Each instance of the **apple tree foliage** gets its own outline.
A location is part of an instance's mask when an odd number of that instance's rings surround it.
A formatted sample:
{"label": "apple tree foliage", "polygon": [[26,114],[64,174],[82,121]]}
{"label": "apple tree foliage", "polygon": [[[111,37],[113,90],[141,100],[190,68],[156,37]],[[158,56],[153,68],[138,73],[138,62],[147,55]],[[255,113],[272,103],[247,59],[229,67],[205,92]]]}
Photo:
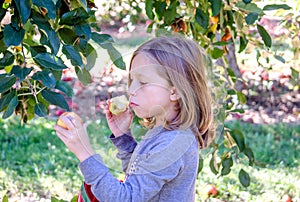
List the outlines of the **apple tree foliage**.
{"label": "apple tree foliage", "polygon": [[0,91],[1,95],[0,102],[0,111],[4,119],[9,117],[14,113],[20,116],[22,121],[25,123],[36,115],[42,117],[46,116],[49,112],[48,107],[50,104],[58,106],[66,110],[70,110],[65,97],[73,96],[73,91],[69,84],[62,80],[62,75],[65,69],[74,68],[78,78],[84,84],[89,84],[92,80],[89,71],[94,65],[97,57],[97,52],[91,43],[96,43],[107,51],[115,65],[120,68],[125,69],[125,64],[120,54],[113,45],[113,40],[111,36],[106,34],[99,34],[100,29],[95,14],[96,8],[93,0],[84,1],[78,0],[67,1],[63,0],[51,0],[47,1],[39,0],[0,0],[0,19],[1,23],[0,34]]}

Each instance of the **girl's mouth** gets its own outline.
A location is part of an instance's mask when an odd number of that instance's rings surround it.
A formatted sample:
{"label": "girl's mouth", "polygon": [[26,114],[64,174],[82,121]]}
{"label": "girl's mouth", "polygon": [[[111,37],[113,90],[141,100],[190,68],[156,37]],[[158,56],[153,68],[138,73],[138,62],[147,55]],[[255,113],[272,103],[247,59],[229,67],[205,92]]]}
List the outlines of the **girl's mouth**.
{"label": "girl's mouth", "polygon": [[129,107],[135,107],[139,105],[133,102],[131,100],[129,105],[131,106]]}

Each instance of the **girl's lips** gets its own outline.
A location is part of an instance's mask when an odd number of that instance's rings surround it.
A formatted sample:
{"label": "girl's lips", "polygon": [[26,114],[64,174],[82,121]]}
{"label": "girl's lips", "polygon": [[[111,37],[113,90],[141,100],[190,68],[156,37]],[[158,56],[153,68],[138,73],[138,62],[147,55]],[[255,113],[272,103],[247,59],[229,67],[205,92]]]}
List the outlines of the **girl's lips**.
{"label": "girl's lips", "polygon": [[130,107],[134,107],[139,105],[133,102],[130,102],[129,106],[130,104]]}

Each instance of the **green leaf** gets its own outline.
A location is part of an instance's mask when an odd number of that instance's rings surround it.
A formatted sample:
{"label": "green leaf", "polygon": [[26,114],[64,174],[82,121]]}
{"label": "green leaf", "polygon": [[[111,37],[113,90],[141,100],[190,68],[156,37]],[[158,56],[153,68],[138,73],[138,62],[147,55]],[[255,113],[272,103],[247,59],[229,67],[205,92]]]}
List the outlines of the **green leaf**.
{"label": "green leaf", "polygon": [[89,71],[85,69],[81,69],[77,67],[75,67],[75,70],[78,78],[82,84],[86,86],[87,85],[91,83],[92,81],[91,75]]}
{"label": "green leaf", "polygon": [[107,49],[108,48],[110,47],[111,43],[115,42],[114,41],[113,39],[110,35],[106,34],[99,34],[95,32],[93,32],[92,35],[92,40],[94,41],[103,48]]}
{"label": "green leaf", "polygon": [[249,160],[249,165],[252,166],[255,160],[254,155],[254,154],[251,148],[247,147],[246,147],[243,152],[248,158]]}
{"label": "green leaf", "polygon": [[8,196],[6,195],[5,194],[2,200],[2,202],[10,202],[8,200]]}
{"label": "green leaf", "polygon": [[65,24],[66,25],[75,25],[83,22],[89,18],[89,15],[84,8],[80,7],[73,10],[63,14],[60,19],[60,20],[59,24],[61,25]]}
{"label": "green leaf", "polygon": [[47,51],[46,47],[44,46],[38,45],[40,46],[30,46],[30,48],[31,56],[34,57],[39,53],[46,53]]}
{"label": "green leaf", "polygon": [[219,42],[214,42],[213,45],[216,46],[223,46],[234,43],[231,41],[225,41],[227,42],[223,41],[217,41]]}
{"label": "green leaf", "polygon": [[218,173],[218,168],[219,170],[217,163],[216,164],[216,160],[213,155],[212,157],[209,164],[211,170],[216,176]]}
{"label": "green leaf", "polygon": [[146,0],[145,3],[145,7],[146,13],[149,19],[153,20],[154,19],[153,8],[153,0]]}
{"label": "green leaf", "polygon": [[68,97],[72,97],[74,94],[73,90],[70,85],[66,82],[59,80],[58,81],[57,79],[55,88],[65,93]]}
{"label": "green leaf", "polygon": [[1,74],[0,77],[0,93],[3,93],[7,91],[14,85],[16,81],[16,77],[14,76],[10,76]]}
{"label": "green leaf", "polygon": [[274,58],[283,63],[285,63],[285,59],[282,57],[278,55],[274,55]]}
{"label": "green leaf", "polygon": [[219,14],[222,6],[222,0],[209,0],[210,4],[211,2],[212,16],[215,16]]}
{"label": "green leaf", "polygon": [[259,33],[262,38],[262,39],[264,42],[264,43],[267,47],[271,47],[272,43],[272,40],[269,34],[265,29],[264,27],[258,24],[257,23],[257,28]]}
{"label": "green leaf", "polygon": [[258,16],[258,13],[254,12],[252,12],[248,14],[245,18],[246,23],[249,25],[253,24],[258,18],[259,14]]}
{"label": "green leaf", "polygon": [[299,78],[299,70],[298,72],[295,68],[291,67],[290,68],[292,72],[292,79],[294,80],[298,80]]}
{"label": "green leaf", "polygon": [[60,41],[58,36],[56,32],[51,28],[51,30],[47,31],[48,38],[50,45],[51,51],[52,49],[52,54],[56,55],[58,53],[60,46]]}
{"label": "green leaf", "polygon": [[68,104],[65,99],[64,96],[58,93],[54,92],[44,89],[41,93],[44,99],[46,100],[53,105],[55,105],[67,110],[68,111],[70,111]]}
{"label": "green leaf", "polygon": [[231,131],[230,134],[232,138],[233,138],[236,143],[238,147],[240,152],[243,152],[246,146],[245,145],[245,141],[243,133],[239,130],[237,129],[235,129]]}
{"label": "green leaf", "polygon": [[241,169],[239,173],[239,180],[241,184],[245,187],[248,187],[250,184],[250,177],[248,173],[242,169]]}
{"label": "green leaf", "polygon": [[13,64],[14,60],[15,59],[13,54],[9,51],[5,51],[3,54],[3,57],[0,59],[0,69],[2,69],[1,67],[5,67],[10,65]]}
{"label": "green leaf", "polygon": [[18,104],[18,97],[17,95],[13,97],[9,103],[6,112],[5,110],[2,116],[3,119],[5,119],[11,116],[13,113]]}
{"label": "green leaf", "polygon": [[72,45],[76,45],[74,44],[79,38],[76,33],[75,33],[73,29],[68,28],[64,27],[65,28],[60,28],[58,31],[58,33],[62,41],[67,44]]}
{"label": "green leaf", "polygon": [[224,53],[223,50],[216,47],[211,51],[210,52],[210,53],[213,59],[217,59],[223,56]]}
{"label": "green leaf", "polygon": [[114,65],[123,70],[127,69],[126,68],[126,65],[120,53],[118,53],[120,52],[116,50],[114,46],[113,48],[112,44],[111,47],[107,49],[108,53],[110,57],[110,58],[114,64]]}
{"label": "green leaf", "polygon": [[243,2],[237,2],[236,4],[236,8],[237,7],[240,9],[245,10],[250,12],[254,12],[259,14],[263,14],[263,13],[262,9],[257,6],[257,5],[253,3],[249,3],[247,4]]}
{"label": "green leaf", "polygon": [[22,21],[23,25],[25,25],[25,24],[29,18],[31,11],[31,1],[29,0],[14,0],[16,6]]}
{"label": "green leaf", "polygon": [[292,8],[286,4],[273,4],[271,5],[265,5],[263,8],[263,10],[267,11],[280,9],[289,10]]}
{"label": "green leaf", "polygon": [[96,60],[98,56],[97,57],[97,52],[92,45],[88,43],[84,52],[84,56],[86,57],[87,63],[85,67],[86,70],[89,70],[93,68],[96,62]]}
{"label": "green leaf", "polygon": [[177,1],[171,1],[171,3],[168,7],[168,8],[164,13],[164,19],[165,23],[170,24],[174,21],[175,17],[177,17],[177,8],[179,4],[179,2]]}
{"label": "green leaf", "polygon": [[22,67],[18,65],[14,65],[10,73],[16,75],[14,76],[18,77],[20,82],[22,82],[26,77],[26,76],[30,74],[30,73],[33,69],[34,68],[29,68],[23,67],[22,69]]}
{"label": "green leaf", "polygon": [[1,7],[0,8],[0,23],[5,16],[6,14],[6,9],[5,9]]}
{"label": "green leaf", "polygon": [[32,0],[32,4],[37,5],[35,6],[46,8],[48,13],[48,17],[52,19],[56,18],[56,7],[54,3],[52,2],[54,1],[42,0]]}
{"label": "green leaf", "polygon": [[196,12],[195,19],[198,24],[205,29],[207,29],[207,28],[209,24],[209,19],[208,14],[204,12],[201,8],[198,7],[196,10]]}
{"label": "green leaf", "polygon": [[16,91],[14,90],[12,91],[7,94],[3,95],[3,94],[1,95],[0,104],[0,112],[4,110],[8,105],[9,103],[15,95],[16,93]]}
{"label": "green leaf", "polygon": [[78,66],[82,67],[83,66],[83,62],[81,56],[78,52],[74,47],[75,46],[68,45],[64,45],[62,51],[71,62],[73,66]]}
{"label": "green leaf", "polygon": [[58,70],[66,69],[67,67],[60,58],[57,57],[48,53],[39,53],[34,57],[33,58],[35,62],[36,62],[43,67],[49,68],[53,69]]}
{"label": "green leaf", "polygon": [[43,85],[49,88],[54,88],[56,84],[56,81],[54,76],[51,70],[49,69],[43,69],[43,70],[36,73],[32,76],[32,79],[41,81]]}
{"label": "green leaf", "polygon": [[222,176],[229,174],[231,170],[231,168],[233,165],[233,161],[232,157],[227,158],[223,159],[222,160],[222,164],[221,175],[224,175]]}
{"label": "green leaf", "polygon": [[245,50],[245,49],[247,46],[248,42],[247,38],[246,38],[242,36],[240,36],[239,39],[240,43],[239,44],[239,49],[238,53],[240,53]]}
{"label": "green leaf", "polygon": [[91,33],[91,28],[89,24],[78,24],[80,25],[76,25],[74,26],[75,30],[75,33],[79,36],[80,40],[79,41],[79,45],[81,48],[85,48],[88,42],[91,38],[92,32]]}
{"label": "green leaf", "polygon": [[157,17],[159,21],[162,20],[163,15],[164,16],[166,9],[167,5],[166,1],[154,1],[155,12]]}
{"label": "green leaf", "polygon": [[71,200],[70,202],[77,202],[78,200],[78,195],[75,195]]}
{"label": "green leaf", "polygon": [[204,160],[201,158],[199,158],[198,172],[198,174],[201,172],[204,166]]}
{"label": "green leaf", "polygon": [[238,93],[233,89],[228,89],[227,92],[228,95],[236,95]]}
{"label": "green leaf", "polygon": [[47,108],[41,103],[37,103],[34,108],[34,113],[41,117],[45,117],[47,114]]}
{"label": "green leaf", "polygon": [[0,52],[4,52],[8,49],[7,48],[4,42],[4,34],[2,30],[0,33]]}
{"label": "green leaf", "polygon": [[11,24],[6,25],[4,29],[4,42],[7,47],[12,46],[10,45],[16,46],[20,44],[23,40],[24,39],[25,31],[23,28],[16,29],[12,26],[12,22]]}
{"label": "green leaf", "polygon": [[237,92],[238,99],[241,104],[246,104],[247,100],[246,96],[241,92]]}

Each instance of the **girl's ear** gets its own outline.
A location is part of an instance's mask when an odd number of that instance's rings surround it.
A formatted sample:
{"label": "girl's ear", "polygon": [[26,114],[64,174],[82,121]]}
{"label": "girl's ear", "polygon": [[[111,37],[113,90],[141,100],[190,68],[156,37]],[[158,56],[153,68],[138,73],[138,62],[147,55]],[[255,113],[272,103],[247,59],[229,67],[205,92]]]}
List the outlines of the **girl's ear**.
{"label": "girl's ear", "polygon": [[177,101],[181,98],[180,97],[177,92],[175,87],[172,87],[170,91],[171,92],[170,96],[170,100],[173,101]]}

